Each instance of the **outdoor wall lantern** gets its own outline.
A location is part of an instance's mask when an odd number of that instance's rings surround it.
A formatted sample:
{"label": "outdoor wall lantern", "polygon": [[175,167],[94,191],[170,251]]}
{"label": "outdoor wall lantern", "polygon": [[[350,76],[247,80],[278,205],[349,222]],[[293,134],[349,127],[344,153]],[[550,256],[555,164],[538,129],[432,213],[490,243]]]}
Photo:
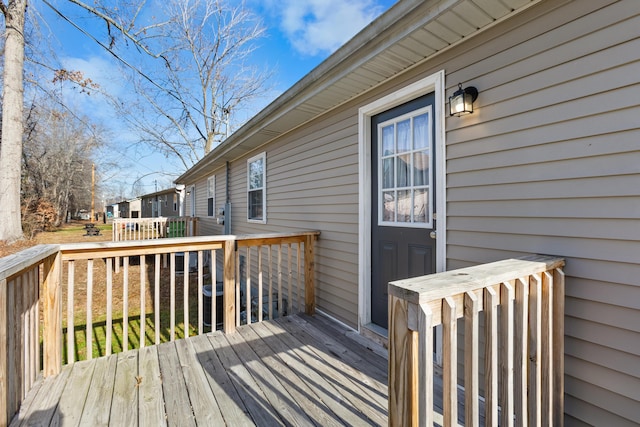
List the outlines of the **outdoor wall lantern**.
{"label": "outdoor wall lantern", "polygon": [[455,116],[459,117],[463,115],[473,113],[473,102],[478,98],[478,92],[476,88],[472,86],[467,87],[463,89],[461,83],[459,83],[458,88],[449,99],[450,112],[450,116]]}

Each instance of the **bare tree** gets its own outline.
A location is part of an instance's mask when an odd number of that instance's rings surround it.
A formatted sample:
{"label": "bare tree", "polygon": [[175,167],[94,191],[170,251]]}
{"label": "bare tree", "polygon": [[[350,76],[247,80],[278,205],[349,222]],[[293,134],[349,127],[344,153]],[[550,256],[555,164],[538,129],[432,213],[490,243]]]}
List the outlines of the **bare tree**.
{"label": "bare tree", "polygon": [[86,122],[80,117],[74,117],[71,113],[51,106],[45,100],[41,100],[38,105],[31,108],[27,122],[29,131],[24,144],[22,181],[23,209],[25,213],[31,213],[45,201],[54,211],[49,225],[57,226],[66,216],[68,211],[76,211],[80,208],[88,209],[90,205],[92,158],[96,150],[100,133],[86,127]]}
{"label": "bare tree", "polygon": [[260,98],[268,91],[267,83],[271,72],[248,65],[248,59],[257,47],[257,42],[264,34],[264,29],[257,19],[244,5],[234,6],[223,0],[169,0],[164,3],[162,23],[146,26],[142,40],[150,51],[155,52],[162,64],[150,69],[145,73],[131,73],[130,77],[139,98],[135,101],[120,105],[123,116],[139,133],[142,141],[169,156],[179,159],[185,169],[191,166],[218,144],[229,132],[234,123],[233,114],[247,107],[250,102]]}

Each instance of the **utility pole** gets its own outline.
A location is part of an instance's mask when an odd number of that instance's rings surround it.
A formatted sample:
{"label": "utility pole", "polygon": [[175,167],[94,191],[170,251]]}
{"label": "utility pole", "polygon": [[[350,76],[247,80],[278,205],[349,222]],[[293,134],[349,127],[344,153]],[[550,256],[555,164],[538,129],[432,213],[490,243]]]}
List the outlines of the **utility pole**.
{"label": "utility pole", "polygon": [[91,221],[95,221],[95,163],[93,163],[92,166],[92,174],[91,193]]}

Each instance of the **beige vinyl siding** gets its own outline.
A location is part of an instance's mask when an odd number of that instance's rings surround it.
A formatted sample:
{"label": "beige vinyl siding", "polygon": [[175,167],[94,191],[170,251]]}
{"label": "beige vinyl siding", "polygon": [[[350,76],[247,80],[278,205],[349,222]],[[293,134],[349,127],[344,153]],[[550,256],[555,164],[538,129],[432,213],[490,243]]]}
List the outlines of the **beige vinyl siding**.
{"label": "beige vinyl siding", "polygon": [[[234,234],[257,233],[299,230],[320,230],[322,234],[316,245],[316,293],[318,309],[323,311],[353,326],[357,327],[358,279],[358,216],[357,211],[358,189],[357,124],[356,110],[352,108],[290,134],[267,146],[250,153],[231,164],[232,224]],[[267,224],[247,222],[246,160],[266,150],[266,172]]]}
{"label": "beige vinyl siding", "polygon": [[[198,235],[214,235],[221,234],[222,227],[217,225],[216,218],[208,216],[207,193],[208,175],[195,183],[196,189],[196,215],[198,218]],[[220,194],[218,190],[219,186],[219,178],[216,174],[216,181],[215,208],[219,207],[220,199]],[[190,196],[187,196],[187,200],[190,200]],[[187,210],[188,214],[191,211]]]}
{"label": "beige vinyl siding", "polygon": [[471,61],[457,55],[447,63],[447,87],[450,92],[459,81],[476,86],[480,92],[475,113],[465,118],[447,118],[447,149],[448,269],[531,253],[553,254],[566,257],[566,409],[568,425],[637,425],[640,421],[640,262],[640,78],[640,9],[635,1],[576,1],[563,4],[545,1],[502,26],[497,26],[466,45]]}

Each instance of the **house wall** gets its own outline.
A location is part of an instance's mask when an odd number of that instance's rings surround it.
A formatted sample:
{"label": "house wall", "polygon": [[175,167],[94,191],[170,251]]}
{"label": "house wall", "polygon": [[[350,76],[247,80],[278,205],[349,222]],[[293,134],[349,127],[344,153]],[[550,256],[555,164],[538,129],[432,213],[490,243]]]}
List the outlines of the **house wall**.
{"label": "house wall", "polygon": [[[533,253],[558,255],[566,258],[566,419],[568,425],[635,425],[640,423],[640,265],[638,242],[640,238],[640,78],[640,9],[636,0],[545,1],[412,69],[392,81],[230,163],[233,234],[316,229],[322,233],[316,247],[317,308],[354,327],[358,324],[358,163],[357,108],[444,68],[448,96],[459,84],[476,86],[480,93],[473,116],[446,119],[447,211],[447,269],[451,269]],[[246,217],[246,159],[265,151],[267,162],[267,224],[248,223]],[[206,215],[206,178],[198,184],[198,216]],[[217,175],[217,187],[224,183],[224,175]],[[216,207],[224,199],[217,194]]]}
{"label": "house wall", "polygon": [[[357,326],[357,291],[358,217],[357,212],[358,190],[357,125],[357,108],[350,107],[342,112],[276,141],[265,148],[256,150],[230,164],[230,180],[232,211],[232,233],[237,234],[305,230],[320,230],[322,234],[316,245],[316,282],[318,308],[353,326]],[[267,202],[267,224],[247,222],[247,159],[266,151],[267,179],[266,186]],[[225,175],[216,176],[217,185],[222,187],[218,193],[223,196]],[[220,197],[220,205],[225,199]]]}
{"label": "house wall", "polygon": [[[195,182],[196,200],[196,215],[198,218],[198,235],[217,235],[223,233],[222,229],[223,227],[217,224],[215,215],[218,207],[223,207],[225,199],[224,192],[224,170],[219,169],[206,177]],[[216,187],[214,217],[208,217],[207,192],[207,178],[212,175],[216,175]],[[191,210],[191,198],[188,194],[186,197],[186,208],[185,213],[190,216]]]}
{"label": "house wall", "polygon": [[576,1],[567,3],[545,2],[453,51],[445,64],[449,91],[458,81],[478,87],[477,112],[467,117],[447,119],[448,269],[532,253],[552,254],[566,257],[566,412],[568,425],[637,425],[640,421],[640,292],[639,272],[640,208],[640,102],[640,9],[635,1]]}

